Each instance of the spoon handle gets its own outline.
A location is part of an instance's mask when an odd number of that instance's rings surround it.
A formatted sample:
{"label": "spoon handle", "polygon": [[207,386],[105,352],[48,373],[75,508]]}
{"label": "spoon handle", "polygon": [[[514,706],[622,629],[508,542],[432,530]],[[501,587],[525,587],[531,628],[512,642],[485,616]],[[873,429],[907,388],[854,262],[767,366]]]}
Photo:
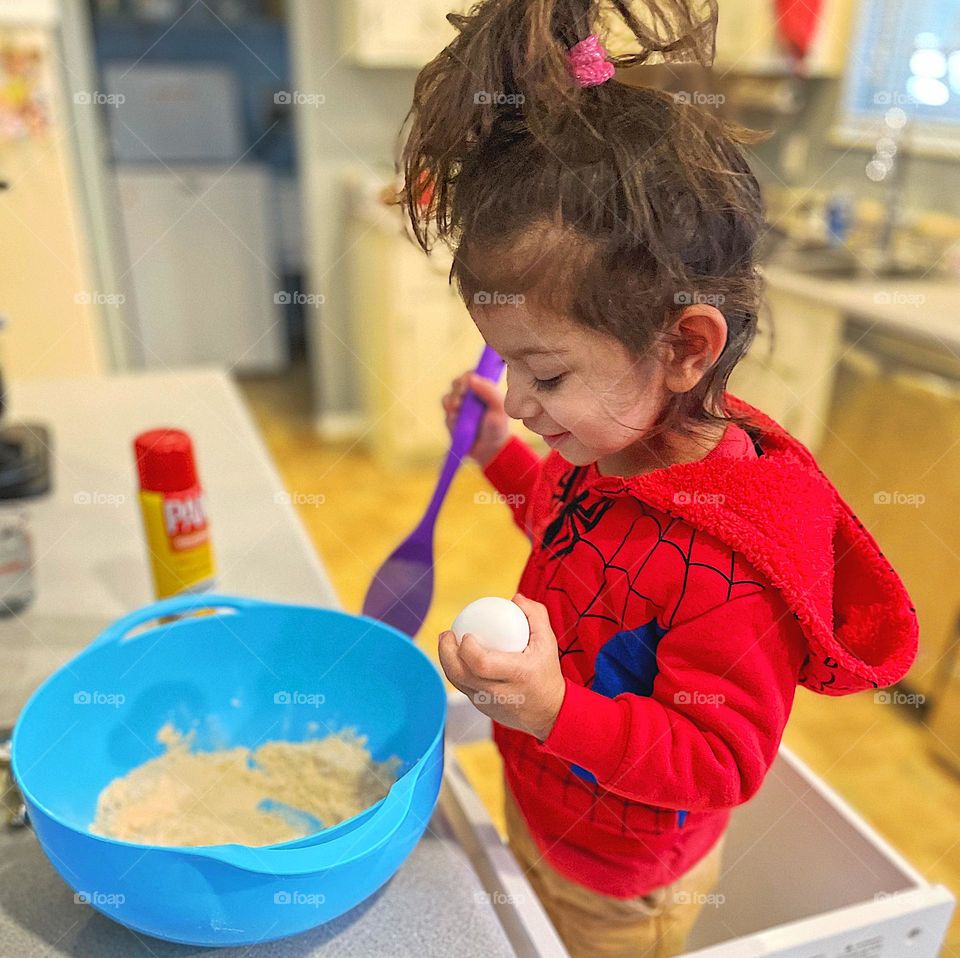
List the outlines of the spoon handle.
{"label": "spoon handle", "polygon": [[[462,461],[474,444],[481,421],[486,408],[483,402],[473,391],[468,389],[463,398],[453,432],[451,446],[446,458],[434,493],[421,524],[430,524],[434,522],[454,476]],[[505,363],[502,359],[490,346],[486,346],[475,369],[476,373],[494,382],[499,381]]]}

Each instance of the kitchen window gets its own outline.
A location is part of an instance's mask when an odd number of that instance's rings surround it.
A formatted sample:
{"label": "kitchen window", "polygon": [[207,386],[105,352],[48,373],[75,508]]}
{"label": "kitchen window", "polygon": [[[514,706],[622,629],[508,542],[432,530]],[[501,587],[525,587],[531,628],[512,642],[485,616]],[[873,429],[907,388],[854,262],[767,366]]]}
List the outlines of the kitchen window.
{"label": "kitchen window", "polygon": [[835,137],[845,143],[873,148],[885,114],[892,108],[901,108],[910,122],[905,142],[913,152],[960,156],[960,20],[956,0],[863,0],[850,47],[850,60],[845,77]]}

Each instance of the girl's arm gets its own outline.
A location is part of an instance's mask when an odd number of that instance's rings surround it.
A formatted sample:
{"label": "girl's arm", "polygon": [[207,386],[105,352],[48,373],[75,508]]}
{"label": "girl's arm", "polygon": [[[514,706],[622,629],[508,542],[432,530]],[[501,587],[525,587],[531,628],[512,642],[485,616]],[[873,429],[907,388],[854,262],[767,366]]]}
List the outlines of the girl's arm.
{"label": "girl's arm", "polygon": [[773,588],[736,598],[669,629],[657,647],[658,670],[651,696],[623,692],[612,699],[565,678],[565,695],[555,723],[545,740],[534,745],[593,774],[599,785],[628,799],[663,807],[695,811],[730,808],[746,801],[756,793],[775,758],[793,702],[800,667],[807,648],[800,625]]}
{"label": "girl's arm", "polygon": [[539,477],[543,462],[528,445],[512,433],[507,441],[482,469],[484,475],[491,483],[512,511],[515,522],[523,532],[529,535],[526,522],[532,491]]}

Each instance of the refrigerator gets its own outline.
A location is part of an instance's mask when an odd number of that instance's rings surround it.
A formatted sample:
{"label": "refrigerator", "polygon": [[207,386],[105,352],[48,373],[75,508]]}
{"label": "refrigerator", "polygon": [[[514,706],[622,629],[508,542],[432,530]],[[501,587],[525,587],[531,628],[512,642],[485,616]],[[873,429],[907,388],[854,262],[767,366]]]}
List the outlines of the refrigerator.
{"label": "refrigerator", "polygon": [[5,325],[0,340],[0,364],[8,377],[23,379],[96,375],[127,364],[131,301],[116,260],[114,205],[103,159],[103,141],[84,5],[42,0],[6,0],[0,6],[0,232],[5,256],[0,257],[0,313]]}

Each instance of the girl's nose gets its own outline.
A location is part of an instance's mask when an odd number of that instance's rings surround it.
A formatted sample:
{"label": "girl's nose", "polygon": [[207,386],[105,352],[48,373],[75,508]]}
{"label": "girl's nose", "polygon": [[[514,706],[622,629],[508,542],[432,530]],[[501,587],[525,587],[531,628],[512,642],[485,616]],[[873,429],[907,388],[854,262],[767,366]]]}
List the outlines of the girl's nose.
{"label": "girl's nose", "polygon": [[504,399],[504,410],[509,417],[516,420],[533,419],[539,411],[539,406],[531,388],[519,386],[517,375],[512,375],[508,366],[507,371],[507,389]]}

